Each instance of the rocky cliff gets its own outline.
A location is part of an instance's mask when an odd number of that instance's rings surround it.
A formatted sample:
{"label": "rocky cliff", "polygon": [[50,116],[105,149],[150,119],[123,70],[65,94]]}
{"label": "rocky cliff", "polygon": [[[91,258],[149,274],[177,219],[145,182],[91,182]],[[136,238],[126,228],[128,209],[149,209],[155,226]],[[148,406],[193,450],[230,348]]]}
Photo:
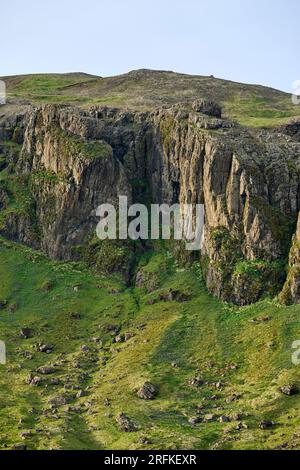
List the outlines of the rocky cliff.
{"label": "rocky cliff", "polygon": [[[148,112],[127,112],[112,108],[93,106],[86,110],[64,105],[28,106],[12,110],[8,107],[0,119],[0,229],[2,235],[42,250],[54,259],[98,259],[98,269],[118,270],[130,277],[134,248],[129,243],[104,245],[97,241],[94,236],[96,223],[95,210],[100,203],[116,201],[119,195],[127,195],[132,202],[201,203],[205,204],[205,244],[199,256],[208,289],[221,299],[242,305],[254,302],[264,295],[278,295],[284,286],[282,301],[297,302],[299,298],[298,248],[300,231],[294,236],[296,222],[300,204],[300,156],[299,127],[297,123],[272,131],[247,129],[222,117],[218,106],[208,102],[196,102],[192,105],[175,105]],[[289,258],[290,268],[287,279],[286,266]]]}

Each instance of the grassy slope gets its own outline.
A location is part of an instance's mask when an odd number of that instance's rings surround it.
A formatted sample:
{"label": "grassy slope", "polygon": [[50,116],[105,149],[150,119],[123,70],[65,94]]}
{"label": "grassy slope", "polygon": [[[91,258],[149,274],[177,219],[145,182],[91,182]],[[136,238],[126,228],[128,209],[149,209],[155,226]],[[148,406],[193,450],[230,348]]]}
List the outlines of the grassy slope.
{"label": "grassy slope", "polygon": [[[300,385],[299,368],[291,364],[291,343],[300,337],[300,306],[282,307],[268,300],[246,308],[232,308],[209,296],[203,286],[196,267],[189,270],[178,269],[171,257],[164,252],[153,254],[148,266],[152,274],[159,273],[160,284],[158,290],[148,295],[143,289],[125,289],[118,280],[105,278],[85,270],[84,266],[72,265],[51,262],[38,253],[5,241],[0,242],[0,298],[17,305],[17,310],[12,314],[7,307],[0,311],[0,339],[5,340],[8,348],[8,364],[1,367],[0,384],[0,445],[9,447],[16,442],[21,442],[20,432],[31,430],[32,436],[25,440],[29,448],[93,449],[178,448],[200,449],[215,448],[274,448],[281,444],[300,448],[300,437],[297,427],[300,408],[299,397],[285,397],[278,392],[279,386],[292,381]],[[248,425],[248,429],[236,430],[236,423],[189,424],[188,418],[196,415],[196,407],[204,404],[204,413],[212,412],[218,415],[238,412],[244,415],[242,421]],[[41,365],[57,363],[55,376],[61,378],[61,384],[35,387],[24,384],[27,374]],[[159,302],[149,306],[146,301],[171,288],[192,292],[192,299],[188,302]],[[58,408],[58,412],[45,414],[44,410],[49,409],[48,398],[62,394],[68,395],[72,406],[82,405],[82,413],[67,412],[67,405]],[[154,401],[141,401],[133,391],[146,380],[152,380],[159,388],[159,395]],[[138,432],[128,433],[120,432],[115,421],[116,415],[123,410],[139,427]],[[125,343],[115,344],[107,328],[109,324],[119,326],[122,332],[131,332],[135,336]],[[38,342],[52,343],[55,350],[50,354],[36,352],[32,346]],[[187,384],[188,379],[200,374],[209,384],[196,389]],[[33,338],[26,340],[19,339],[19,328],[26,326],[32,327],[35,332]],[[272,419],[276,424],[272,429],[263,431],[259,427],[259,422],[265,418]],[[82,388],[89,387],[87,396],[73,399],[77,387]],[[242,395],[239,401],[231,403],[225,402],[234,392]],[[103,338],[103,349],[90,341],[95,336]],[[81,320],[70,319],[70,312],[80,312]],[[20,353],[25,350],[31,352],[33,359],[25,359]],[[254,319],[269,316],[271,320],[263,322],[250,322]],[[224,387],[218,390],[211,383],[222,380]],[[225,368],[230,362],[239,365],[236,370]],[[49,281],[53,286],[48,292],[42,288]],[[90,352],[82,352],[81,345],[89,345]],[[169,266],[165,275],[161,275],[161,266]],[[150,444],[141,443],[141,437],[146,437]],[[83,382],[81,375],[84,370],[88,375]],[[173,368],[171,362],[176,362],[179,367]],[[77,285],[81,285],[78,292],[73,289]],[[122,293],[111,293],[118,288]]]}
{"label": "grassy slope", "polygon": [[167,72],[141,70],[118,76],[102,78],[83,74],[51,74],[5,77],[9,98],[28,99],[35,103],[71,103],[86,106],[93,104],[100,104],[142,110],[150,110],[163,105],[170,105],[180,102],[191,103],[195,98],[204,97],[216,100],[222,104],[225,116],[234,119],[247,126],[254,127],[273,127],[289,121],[293,117],[300,117],[300,106],[293,106],[290,95],[267,87],[243,84],[222,80],[212,77],[196,76]]}

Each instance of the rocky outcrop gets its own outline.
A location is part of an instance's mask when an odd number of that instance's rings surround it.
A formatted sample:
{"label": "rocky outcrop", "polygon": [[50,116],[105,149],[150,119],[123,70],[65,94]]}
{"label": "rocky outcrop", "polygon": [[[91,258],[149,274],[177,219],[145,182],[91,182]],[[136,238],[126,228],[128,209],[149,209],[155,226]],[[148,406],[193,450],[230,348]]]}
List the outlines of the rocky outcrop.
{"label": "rocky outcrop", "polygon": [[[41,108],[27,110],[15,122],[10,115],[10,132],[4,135],[7,118],[0,120],[3,143],[8,140],[18,146],[7,159],[11,169],[11,176],[0,184],[1,233],[13,239],[44,250],[53,259],[78,259],[84,255],[109,271],[120,271],[129,279],[133,248],[127,243],[101,243],[93,240],[97,219],[95,210],[102,203],[116,202],[119,195],[128,195],[129,202],[181,203],[203,203],[205,207],[205,227],[204,246],[200,256],[205,280],[209,290],[223,300],[235,302],[241,305],[253,302],[265,295],[273,296],[280,291],[285,280],[284,264],[287,258],[300,204],[300,143],[282,130],[253,132],[221,118],[221,109],[213,103],[198,101],[191,108],[179,105],[149,113],[135,113],[95,106],[86,111],[71,107],[47,105]],[[17,185],[21,177],[26,182],[27,197],[22,199],[13,184]],[[19,200],[19,210],[15,211],[11,202],[12,197]],[[20,130],[15,133],[14,126]]]}
{"label": "rocky outcrop", "polygon": [[280,301],[283,303],[288,305],[300,302],[300,215],[299,215],[296,233],[293,238],[292,246],[289,255],[289,265],[287,279],[280,295]]}

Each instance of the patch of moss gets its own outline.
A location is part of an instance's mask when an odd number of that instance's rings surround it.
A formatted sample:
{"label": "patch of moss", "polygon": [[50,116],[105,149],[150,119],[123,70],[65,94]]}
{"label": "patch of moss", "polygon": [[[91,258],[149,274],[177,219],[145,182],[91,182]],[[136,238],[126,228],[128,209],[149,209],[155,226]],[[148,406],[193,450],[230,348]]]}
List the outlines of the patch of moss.
{"label": "patch of moss", "polygon": [[109,144],[103,141],[86,141],[82,139],[78,136],[69,133],[60,128],[59,126],[51,125],[49,129],[54,138],[57,140],[62,152],[62,155],[80,156],[93,160],[100,159],[111,158],[113,153],[112,148]]}

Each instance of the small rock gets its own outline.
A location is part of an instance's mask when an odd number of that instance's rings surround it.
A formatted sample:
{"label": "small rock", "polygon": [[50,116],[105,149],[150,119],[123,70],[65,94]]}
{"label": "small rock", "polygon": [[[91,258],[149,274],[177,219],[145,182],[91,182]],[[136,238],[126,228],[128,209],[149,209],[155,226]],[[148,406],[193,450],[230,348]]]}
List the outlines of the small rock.
{"label": "small rock", "polygon": [[102,346],[103,343],[101,338],[99,337],[93,337],[92,339],[91,337],[91,342],[93,342],[99,345],[100,346]]}
{"label": "small rock", "polygon": [[120,343],[124,342],[124,335],[119,335],[115,337],[115,340],[114,338],[115,343]]}
{"label": "small rock", "polygon": [[223,387],[224,386],[222,382],[220,381],[216,383],[215,386],[218,390],[219,389]]}
{"label": "small rock", "polygon": [[132,432],[136,431],[136,427],[130,418],[123,413],[121,413],[117,416],[116,420],[118,424],[121,431],[124,432]]}
{"label": "small rock", "polygon": [[272,427],[273,427],[274,423],[272,421],[268,420],[263,420],[262,422],[261,420],[259,427],[264,430],[268,429]]}
{"label": "small rock", "polygon": [[279,390],[285,395],[290,396],[298,395],[299,391],[296,385],[292,384],[289,384],[284,386]]}
{"label": "small rock", "polygon": [[29,374],[26,379],[26,383],[29,385],[37,386],[41,384],[44,380],[44,379],[38,376],[34,376],[31,374]]}
{"label": "small rock", "polygon": [[141,444],[143,444],[147,445],[151,444],[151,442],[148,438],[144,437],[140,437],[138,442]]}
{"label": "small rock", "polygon": [[33,330],[30,328],[21,328],[20,333],[20,338],[25,339],[29,339],[31,336],[32,338]]}
{"label": "small rock", "polygon": [[37,350],[40,352],[45,353],[50,353],[53,351],[54,347],[51,345],[43,344],[39,343],[37,346]]}
{"label": "small rock", "polygon": [[129,332],[126,332],[124,336],[124,341],[126,342],[130,340],[130,339],[134,337],[134,334]]}
{"label": "small rock", "polygon": [[55,397],[49,399],[49,404],[50,404],[56,407],[61,406],[63,406],[67,404],[67,402],[66,398],[62,395],[59,395]]}
{"label": "small rock", "polygon": [[54,373],[55,372],[56,372],[55,368],[50,366],[42,366],[37,369],[37,372],[43,375],[49,375]]}
{"label": "small rock", "polygon": [[240,422],[239,422],[236,427],[235,429],[237,430],[248,429],[248,425],[246,423]]}
{"label": "small rock", "polygon": [[241,421],[242,417],[242,415],[238,413],[234,413],[229,416],[230,421]]}
{"label": "small rock", "polygon": [[158,392],[157,388],[153,384],[149,382],[145,382],[143,386],[138,390],[137,394],[139,398],[146,400],[150,400],[154,399]]}
{"label": "small rock", "polygon": [[203,383],[205,383],[203,379],[199,377],[194,377],[189,380],[189,385],[195,387],[199,387],[203,385],[205,384]]}
{"label": "small rock", "polygon": [[197,424],[202,421],[200,419],[199,417],[192,417],[190,418],[189,418],[188,422],[190,423],[188,424],[195,425]]}
{"label": "small rock", "polygon": [[230,421],[229,417],[228,417],[224,415],[223,415],[219,418],[219,422],[222,423],[226,423],[230,422]]}
{"label": "small rock", "polygon": [[215,414],[209,413],[210,414],[206,414],[203,419],[203,421],[207,423],[211,422],[216,421],[217,417]]}
{"label": "small rock", "polygon": [[80,313],[76,312],[71,312],[70,314],[70,318],[74,320],[80,320],[81,318],[81,317]]}
{"label": "small rock", "polygon": [[233,394],[233,395],[229,397],[226,399],[226,403],[231,403],[237,401],[241,398],[241,395],[239,394]]}

